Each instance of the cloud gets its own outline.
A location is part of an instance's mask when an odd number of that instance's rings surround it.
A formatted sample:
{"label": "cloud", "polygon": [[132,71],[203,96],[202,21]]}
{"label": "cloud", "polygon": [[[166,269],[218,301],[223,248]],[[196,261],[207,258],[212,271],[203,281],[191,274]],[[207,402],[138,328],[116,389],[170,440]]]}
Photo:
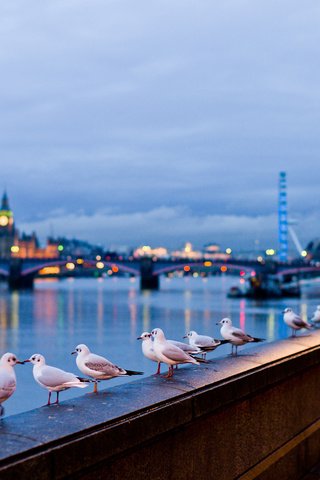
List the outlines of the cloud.
{"label": "cloud", "polygon": [[[100,244],[107,248],[111,245],[135,247],[144,244],[149,244],[153,246],[164,246],[170,249],[181,247],[186,241],[190,241],[198,248],[209,242],[218,242],[222,248],[230,247],[236,250],[277,247],[277,215],[262,216],[210,215],[197,216],[187,209],[176,207],[162,207],[144,212],[125,213],[101,212],[89,216],[84,214],[75,215],[57,211],[50,219],[18,225],[21,230],[35,230],[44,240],[50,232],[57,236],[74,237]],[[311,229],[314,217],[303,220],[303,236],[300,235],[301,231],[300,224],[295,229],[303,244],[305,244]]]}
{"label": "cloud", "polygon": [[[0,90],[1,114],[0,118],[1,180],[8,191],[18,224],[36,226],[45,234],[44,227],[57,220],[59,228],[65,231],[64,225],[74,225],[74,233],[87,237],[84,227],[95,219],[89,234],[102,244],[111,232],[101,227],[111,221],[115,244],[117,233],[122,243],[126,237],[121,220],[130,223],[130,237],[139,239],[142,231],[154,239],[193,237],[203,243],[211,236],[224,234],[228,244],[236,235],[236,225],[245,243],[242,223],[249,228],[248,243],[263,227],[259,219],[270,226],[269,238],[273,238],[273,227],[266,221],[277,214],[277,184],[279,170],[288,171],[288,197],[290,216],[316,219],[319,210],[318,187],[320,68],[315,60],[320,39],[319,21],[320,7],[314,2],[283,1],[251,2],[244,0],[227,0],[223,2],[180,0],[153,2],[141,0],[138,5],[128,0],[65,0],[41,2],[13,0],[0,6],[1,23],[0,30]],[[155,213],[163,209],[176,212],[175,222],[171,224],[172,232],[166,231],[166,221],[155,221]],[[304,231],[313,236],[318,233],[319,218]],[[220,223],[225,228],[214,230],[211,223]]]}

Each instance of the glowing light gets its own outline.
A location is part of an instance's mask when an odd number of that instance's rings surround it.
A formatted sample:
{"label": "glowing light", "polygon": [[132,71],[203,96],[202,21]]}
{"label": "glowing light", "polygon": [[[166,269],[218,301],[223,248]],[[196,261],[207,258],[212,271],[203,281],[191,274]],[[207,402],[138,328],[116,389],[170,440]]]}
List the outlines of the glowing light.
{"label": "glowing light", "polygon": [[99,262],[101,260],[101,256],[100,255],[96,255],[96,260]]}
{"label": "glowing light", "polygon": [[194,272],[193,275],[194,278],[197,278],[199,276],[198,272]]}
{"label": "glowing light", "polygon": [[211,267],[212,266],[212,262],[210,261],[205,261],[204,264],[205,267]]}
{"label": "glowing light", "polygon": [[142,248],[143,251],[145,252],[149,252],[151,249],[151,247],[147,245],[144,245]]}
{"label": "glowing light", "polygon": [[258,256],[257,259],[258,262],[263,262],[263,257],[262,256]]}
{"label": "glowing light", "polygon": [[113,272],[112,271],[110,268],[107,272],[108,275],[111,276]]}
{"label": "glowing light", "polygon": [[270,248],[272,249],[267,249],[266,251],[266,255],[271,256],[272,256],[276,253],[274,249]]}
{"label": "glowing light", "polygon": [[232,249],[231,248],[227,248],[226,251],[226,252],[229,256],[232,252]]}
{"label": "glowing light", "polygon": [[100,261],[99,260],[96,264],[96,268],[101,269],[105,268],[104,267],[104,263]]}
{"label": "glowing light", "polygon": [[51,267],[46,267],[42,268],[39,272],[39,275],[43,275],[58,274],[60,273],[60,267],[56,266],[49,266]]}
{"label": "glowing light", "polygon": [[189,272],[190,270],[190,266],[186,265],[185,267],[184,265],[184,270],[185,272]]}
{"label": "glowing light", "polygon": [[75,269],[75,264],[73,262],[69,262],[67,263],[66,264],[66,268],[71,271]]}
{"label": "glowing light", "polygon": [[245,283],[245,279],[243,278],[240,279],[240,284],[244,284]]}
{"label": "glowing light", "polygon": [[115,265],[112,266],[112,271],[113,273],[117,273],[119,270],[119,268]]}
{"label": "glowing light", "polygon": [[220,270],[222,271],[220,272],[224,272],[223,273],[227,271],[228,269],[224,264],[223,266],[221,266]]}
{"label": "glowing light", "polygon": [[9,220],[7,216],[3,215],[1,215],[0,218],[0,226],[7,226],[9,222]]}
{"label": "glowing light", "polygon": [[59,244],[57,248],[59,250],[57,251],[61,251],[60,252],[64,250],[64,246],[60,244]]}
{"label": "glowing light", "polygon": [[14,253],[18,253],[20,249],[20,247],[15,245],[11,246],[11,252]]}
{"label": "glowing light", "polygon": [[245,276],[246,272],[242,270],[240,271],[240,275],[241,277]]}
{"label": "glowing light", "polygon": [[256,276],[256,272],[253,270],[252,270],[250,275],[252,276],[250,277],[255,277]]}
{"label": "glowing light", "polygon": [[81,265],[84,264],[84,260],[81,258],[79,258],[76,260],[77,264]]}
{"label": "glowing light", "polygon": [[303,257],[306,257],[308,254],[306,250],[304,250],[301,252],[301,256]]}

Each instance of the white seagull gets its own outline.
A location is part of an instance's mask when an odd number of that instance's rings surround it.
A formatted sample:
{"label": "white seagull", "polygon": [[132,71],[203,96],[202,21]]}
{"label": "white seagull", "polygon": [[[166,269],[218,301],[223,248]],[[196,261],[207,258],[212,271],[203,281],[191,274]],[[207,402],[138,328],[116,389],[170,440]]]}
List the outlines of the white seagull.
{"label": "white seagull", "polygon": [[164,333],[161,328],[154,328],[151,333],[154,340],[154,344],[153,348],[156,356],[160,361],[168,365],[168,373],[166,377],[168,378],[173,376],[173,365],[183,364],[187,363],[191,363],[197,365],[201,362],[204,362],[204,360],[197,358],[193,358],[192,356],[185,352],[175,345],[166,340]]}
{"label": "white seagull", "polygon": [[320,306],[319,304],[316,308],[316,309],[313,314],[312,319],[311,317],[310,322],[314,323],[315,324],[319,324],[320,322]]}
{"label": "white seagull", "polygon": [[234,355],[234,345],[235,347],[235,357],[237,354],[237,350],[238,346],[240,346],[250,342],[259,342],[264,341],[264,339],[253,337],[250,335],[245,333],[242,329],[234,327],[230,318],[223,318],[218,324],[222,325],[220,331],[221,334],[224,339],[229,341],[232,345],[232,349],[231,354]]}
{"label": "white seagull", "polygon": [[0,418],[4,413],[4,409],[2,403],[8,399],[12,395],[16,389],[16,377],[14,367],[17,364],[23,364],[23,362],[20,362],[17,358],[13,353],[8,352],[1,356],[0,363]]}
{"label": "white seagull", "polygon": [[137,337],[137,340],[142,340],[142,352],[144,356],[152,361],[156,362],[158,364],[158,368],[157,369],[156,374],[160,374],[160,369],[161,363],[155,353],[153,347],[153,342],[151,333],[147,332],[142,332],[141,336]]}
{"label": "white seagull", "polygon": [[188,338],[189,344],[194,347],[199,348],[200,352],[204,357],[205,358],[207,352],[215,350],[217,347],[225,343],[229,343],[228,340],[221,340],[215,339],[212,337],[204,335],[200,335],[195,331],[189,331],[184,337],[184,338]]}
{"label": "white seagull", "polygon": [[31,362],[33,365],[33,375],[36,382],[43,387],[47,389],[49,393],[47,405],[50,405],[51,393],[56,392],[57,396],[55,404],[59,404],[59,392],[73,387],[84,388],[88,386],[89,379],[84,379],[79,377],[74,374],[52,366],[47,365],[44,356],[40,354],[35,354],[23,362]]}
{"label": "white seagull", "polygon": [[84,374],[89,376],[95,380],[95,383],[93,393],[98,393],[97,382],[100,380],[108,380],[117,377],[126,375],[128,376],[137,375],[141,375],[144,373],[130,370],[126,370],[112,363],[104,357],[90,352],[89,348],[84,344],[79,344],[76,348],[71,354],[77,354],[76,361],[78,367],[80,371]]}
{"label": "white seagull", "polygon": [[312,325],[306,321],[304,320],[291,309],[293,308],[286,308],[283,312],[283,319],[286,324],[287,325],[291,328],[292,332],[292,337],[296,336],[296,331],[304,328],[307,329],[311,329]]}

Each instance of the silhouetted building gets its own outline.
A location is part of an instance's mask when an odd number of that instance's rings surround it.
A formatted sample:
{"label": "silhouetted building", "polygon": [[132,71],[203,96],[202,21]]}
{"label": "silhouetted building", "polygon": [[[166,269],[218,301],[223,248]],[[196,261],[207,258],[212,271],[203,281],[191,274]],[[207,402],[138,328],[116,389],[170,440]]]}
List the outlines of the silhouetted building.
{"label": "silhouetted building", "polygon": [[308,244],[305,250],[306,250],[307,254],[307,259],[316,261],[320,261],[320,238],[316,238],[311,241]]}

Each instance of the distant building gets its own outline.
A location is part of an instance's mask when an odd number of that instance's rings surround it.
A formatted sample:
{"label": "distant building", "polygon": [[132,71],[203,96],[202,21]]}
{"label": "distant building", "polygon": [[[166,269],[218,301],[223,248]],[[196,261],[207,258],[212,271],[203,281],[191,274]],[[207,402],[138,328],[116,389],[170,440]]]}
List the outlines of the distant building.
{"label": "distant building", "polygon": [[224,261],[230,258],[231,250],[232,249],[227,249],[227,254],[226,252],[222,252],[219,245],[215,243],[209,243],[205,245],[204,244],[203,252],[203,256],[205,259],[212,260],[220,260]]}
{"label": "distant building", "polygon": [[171,257],[178,259],[198,260],[201,260],[203,257],[203,253],[200,251],[193,250],[193,246],[190,242],[186,242],[186,243],[183,249],[171,252]]}
{"label": "distant building", "polygon": [[15,244],[11,250],[11,256],[18,258],[28,258],[49,259],[58,258],[58,245],[55,243],[50,243],[49,240],[44,248],[40,247],[38,239],[34,231],[31,235],[29,235],[22,233],[21,237],[16,240]]}
{"label": "distant building", "polygon": [[10,209],[8,197],[6,192],[4,192],[2,199],[0,211],[0,258],[7,259],[12,258],[58,258],[58,253],[57,244],[53,244],[48,241],[47,245],[43,248],[40,247],[39,242],[35,233],[28,235],[24,233],[19,237],[19,232],[15,226],[13,211]]}
{"label": "distant building", "polygon": [[168,252],[166,248],[162,247],[151,248],[150,246],[146,245],[144,246],[138,247],[135,251],[134,249],[133,255],[135,258],[146,257],[168,258]]}
{"label": "distant building", "polygon": [[6,259],[11,257],[11,248],[15,241],[16,233],[15,229],[13,213],[9,206],[8,196],[6,192],[4,192],[2,199],[0,211],[0,258],[6,258]]}

